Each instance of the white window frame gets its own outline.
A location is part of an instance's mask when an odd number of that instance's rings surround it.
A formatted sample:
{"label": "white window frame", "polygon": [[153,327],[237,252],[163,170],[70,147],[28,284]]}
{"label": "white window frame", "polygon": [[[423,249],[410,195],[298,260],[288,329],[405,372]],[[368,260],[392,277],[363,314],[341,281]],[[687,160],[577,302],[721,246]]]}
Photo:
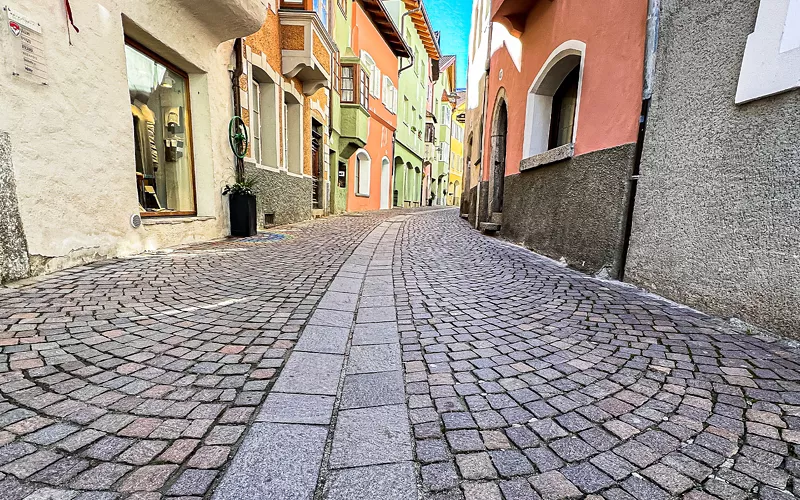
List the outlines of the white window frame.
{"label": "white window frame", "polygon": [[370,78],[369,83],[369,94],[381,100],[381,72],[377,66],[376,62],[368,52],[361,50],[361,58],[365,67],[368,69]]}
{"label": "white window frame", "polygon": [[356,196],[369,197],[370,195],[371,173],[371,158],[365,149],[359,149],[355,155],[355,162],[354,171],[355,175],[354,192]]}
{"label": "white window frame", "polygon": [[578,129],[584,71],[586,47],[586,43],[576,40],[570,40],[563,43],[553,51],[537,75],[528,91],[523,144],[523,158],[527,158],[546,152],[549,148],[550,122],[551,124],[553,95],[563,80],[575,66],[565,71],[565,64],[559,64],[567,58],[580,57],[580,69],[577,99],[573,126],[572,143],[576,142]]}
{"label": "white window frame", "polygon": [[252,79],[250,92],[252,97],[251,101],[252,103],[250,111],[250,126],[252,133],[251,156],[257,164],[262,164],[262,134],[261,111],[261,85],[257,80]]}

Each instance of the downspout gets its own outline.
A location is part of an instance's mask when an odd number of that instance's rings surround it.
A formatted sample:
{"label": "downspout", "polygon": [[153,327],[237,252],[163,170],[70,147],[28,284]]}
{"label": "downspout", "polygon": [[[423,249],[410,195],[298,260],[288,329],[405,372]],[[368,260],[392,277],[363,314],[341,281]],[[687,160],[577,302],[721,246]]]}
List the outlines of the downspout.
{"label": "downspout", "polygon": [[[241,116],[242,107],[241,104],[241,95],[240,78],[243,73],[242,38],[237,38],[234,43],[235,62],[234,69],[232,73],[232,82],[233,100],[234,116]],[[244,167],[244,159],[237,156],[235,162],[236,182],[242,182],[245,176]]]}
{"label": "downspout", "polygon": [[648,12],[644,62],[644,81],[642,99],[642,108],[639,123],[639,127],[632,172],[630,177],[626,208],[625,230],[617,279],[624,281],[627,259],[632,231],[635,204],[641,165],[649,108],[654,86],[660,17],[660,0],[648,0]]}
{"label": "downspout", "polygon": [[[404,24],[406,16],[419,12],[422,8],[422,4],[418,1],[416,9],[408,10],[401,15],[400,32],[402,37],[404,33]],[[406,70],[410,68],[414,65],[415,61],[414,54],[410,51],[409,56],[410,61],[408,66],[401,66],[398,73],[398,77]]]}
{"label": "downspout", "polygon": [[488,107],[488,99],[490,72],[492,51],[492,41],[493,23],[490,18],[489,23],[489,30],[487,44],[487,55],[484,76],[485,76],[481,119],[481,135],[479,143],[478,158],[480,163],[478,183],[476,187],[475,226],[476,229],[480,227],[480,194],[481,190],[480,186],[483,181],[484,160],[483,153],[485,141],[486,127],[486,118]]}

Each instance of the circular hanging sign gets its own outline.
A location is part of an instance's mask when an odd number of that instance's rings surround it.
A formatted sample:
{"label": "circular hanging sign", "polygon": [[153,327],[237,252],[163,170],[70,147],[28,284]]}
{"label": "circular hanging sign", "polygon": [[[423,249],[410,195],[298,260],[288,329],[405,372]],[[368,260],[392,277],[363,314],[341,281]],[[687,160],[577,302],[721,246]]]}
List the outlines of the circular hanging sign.
{"label": "circular hanging sign", "polygon": [[229,144],[234,154],[239,158],[244,158],[247,153],[249,141],[248,132],[244,122],[240,116],[234,116],[229,123]]}
{"label": "circular hanging sign", "polygon": [[19,36],[21,33],[21,27],[17,22],[13,21],[9,21],[9,26],[11,31],[14,36]]}

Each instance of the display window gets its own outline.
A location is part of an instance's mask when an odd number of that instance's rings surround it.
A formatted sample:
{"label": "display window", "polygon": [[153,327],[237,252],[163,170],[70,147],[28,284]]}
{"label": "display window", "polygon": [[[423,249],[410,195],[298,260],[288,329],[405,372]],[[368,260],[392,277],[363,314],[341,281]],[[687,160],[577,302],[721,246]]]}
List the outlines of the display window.
{"label": "display window", "polygon": [[126,40],[125,49],[134,138],[136,180],[141,216],[183,216],[196,214],[193,157],[191,147],[191,138],[188,77],[185,73],[172,66],[130,40]]}

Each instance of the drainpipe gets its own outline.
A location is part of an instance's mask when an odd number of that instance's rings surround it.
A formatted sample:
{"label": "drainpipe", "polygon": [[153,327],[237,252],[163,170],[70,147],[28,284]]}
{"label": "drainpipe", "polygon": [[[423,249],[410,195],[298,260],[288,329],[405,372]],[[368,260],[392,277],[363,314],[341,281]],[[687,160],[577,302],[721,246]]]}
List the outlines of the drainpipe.
{"label": "drainpipe", "polygon": [[[417,7],[411,10],[408,10],[402,14],[401,18],[400,29],[400,33],[402,37],[404,34],[404,24],[406,16],[419,12],[422,8],[421,2],[417,2]],[[410,63],[406,66],[401,66],[398,73],[398,77],[406,70],[410,68],[414,65],[415,61],[414,54],[409,52]]]}
{"label": "drainpipe", "polygon": [[660,17],[660,0],[648,0],[648,13],[645,52],[644,59],[644,82],[642,98],[642,109],[639,121],[639,127],[632,173],[630,177],[626,208],[625,232],[619,262],[618,280],[624,281],[627,260],[632,230],[635,202],[640,174],[640,170],[649,109],[654,86]]}
{"label": "drainpipe", "polygon": [[478,183],[476,187],[475,227],[477,230],[480,226],[480,190],[480,186],[483,181],[483,175],[485,160],[483,152],[485,143],[486,125],[485,127],[488,104],[489,83],[492,51],[492,41],[493,23],[490,18],[489,25],[487,55],[484,75],[485,77],[481,120],[481,137],[479,143],[478,157],[480,161],[480,165]]}
{"label": "drainpipe", "polygon": [[[237,38],[234,43],[235,63],[234,69],[232,73],[233,107],[235,116],[241,116],[242,106],[241,107],[240,82],[240,78],[243,73],[243,58],[242,51],[243,45],[242,38]],[[243,181],[245,176],[244,169],[244,159],[237,156],[235,162],[235,169],[237,182]]]}

